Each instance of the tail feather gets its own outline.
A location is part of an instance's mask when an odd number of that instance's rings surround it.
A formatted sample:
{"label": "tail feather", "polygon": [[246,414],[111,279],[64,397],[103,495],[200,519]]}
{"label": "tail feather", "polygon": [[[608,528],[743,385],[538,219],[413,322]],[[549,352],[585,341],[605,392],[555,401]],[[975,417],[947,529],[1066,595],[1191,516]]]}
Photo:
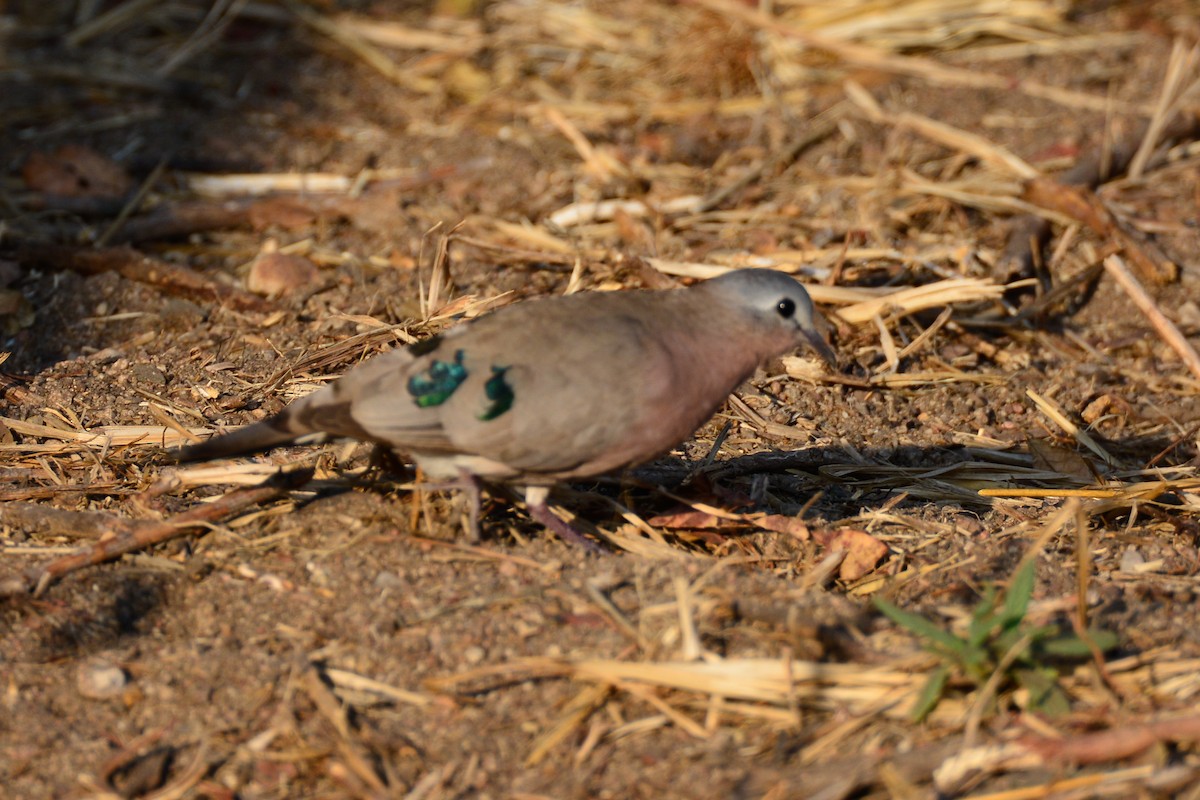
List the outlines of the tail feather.
{"label": "tail feather", "polygon": [[272,447],[290,442],[297,438],[297,433],[287,429],[285,421],[277,417],[273,418],[244,427],[225,434],[214,436],[204,441],[181,448],[174,454],[177,462],[190,462],[252,454]]}

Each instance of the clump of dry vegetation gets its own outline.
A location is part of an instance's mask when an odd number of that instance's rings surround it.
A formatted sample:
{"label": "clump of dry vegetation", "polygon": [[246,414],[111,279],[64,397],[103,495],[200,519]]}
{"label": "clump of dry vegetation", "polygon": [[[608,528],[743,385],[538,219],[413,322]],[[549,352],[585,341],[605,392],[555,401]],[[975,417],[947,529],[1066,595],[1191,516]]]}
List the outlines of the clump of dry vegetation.
{"label": "clump of dry vegetation", "polygon": [[[1200,271],[1200,31],[1186,3],[959,2],[563,3],[523,0],[350,10],[300,2],[128,3],[16,7],[0,17],[1,139],[10,155],[0,202],[0,318],[6,334],[0,442],[0,657],[6,676],[0,728],[0,781],[22,796],[660,797],[1199,796],[1200,355]],[[422,491],[417,478],[378,475],[355,445],[287,449],[250,462],[174,468],[161,452],[228,425],[258,420],[370,355],[532,294],[669,285],[745,267],[784,269],[808,284],[845,363],[838,373],[798,356],[773,365],[679,452],[620,480],[563,488],[562,505],[612,555],[589,558],[545,538],[502,498],[492,501],[483,545],[462,542],[454,499]]]}

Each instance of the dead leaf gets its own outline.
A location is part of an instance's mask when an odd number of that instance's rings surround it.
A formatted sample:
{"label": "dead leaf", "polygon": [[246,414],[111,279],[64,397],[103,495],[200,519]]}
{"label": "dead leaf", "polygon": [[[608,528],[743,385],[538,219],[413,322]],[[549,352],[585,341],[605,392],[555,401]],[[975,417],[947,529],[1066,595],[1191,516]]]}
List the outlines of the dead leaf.
{"label": "dead leaf", "polygon": [[839,569],[839,578],[844,581],[854,581],[870,573],[888,552],[888,546],[863,530],[848,529],[813,531],[813,537],[832,553],[842,549],[847,553]]}
{"label": "dead leaf", "polygon": [[22,176],[26,184],[31,190],[51,195],[70,197],[123,197],[131,190],[133,182],[123,168],[115,162],[89,148],[78,145],[64,145],[52,153],[36,152],[29,157],[22,169]]}
{"label": "dead leaf", "polygon": [[1027,444],[1035,468],[1055,472],[1087,482],[1093,481],[1096,472],[1088,461],[1076,450],[1059,446],[1045,440],[1028,439]]}
{"label": "dead leaf", "polygon": [[750,518],[758,527],[769,531],[788,534],[802,541],[810,540],[811,536],[808,526],[804,523],[800,517],[783,515],[765,515],[757,519]]}
{"label": "dead leaf", "polygon": [[725,528],[739,524],[735,521],[721,518],[709,513],[688,508],[684,508],[681,510],[655,516],[647,521],[651,526],[669,529],[689,529],[693,530]]}
{"label": "dead leaf", "polygon": [[[287,197],[265,198],[251,205],[247,212],[247,217],[251,226],[260,231],[275,226],[288,230],[302,229],[312,225],[317,217],[316,213],[311,204],[299,199]],[[394,215],[394,205],[389,209]]]}
{"label": "dead leaf", "polygon": [[7,335],[12,335],[25,328],[32,326],[37,317],[32,305],[20,290],[0,289],[0,329]]}
{"label": "dead leaf", "polygon": [[310,289],[315,287],[320,277],[318,268],[312,261],[300,255],[273,252],[260,255],[251,267],[247,280],[247,288],[252,292],[265,296],[278,296],[304,289]]}

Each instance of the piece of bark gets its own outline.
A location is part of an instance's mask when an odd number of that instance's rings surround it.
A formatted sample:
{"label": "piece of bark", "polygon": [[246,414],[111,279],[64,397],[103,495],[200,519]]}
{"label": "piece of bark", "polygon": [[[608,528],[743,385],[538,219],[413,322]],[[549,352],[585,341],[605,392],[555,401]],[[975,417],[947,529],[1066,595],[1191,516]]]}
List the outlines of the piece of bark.
{"label": "piece of bark", "polygon": [[1039,178],[1027,183],[1023,197],[1025,201],[1072,218],[1092,230],[1103,240],[1115,243],[1126,255],[1142,279],[1157,284],[1165,284],[1178,278],[1178,266],[1166,258],[1155,244],[1148,240],[1140,240],[1120,223],[1090,188],[1066,185],[1051,179]]}
{"label": "piece of bark", "polygon": [[1038,755],[1048,763],[1081,765],[1106,762],[1133,757],[1159,742],[1200,742],[1200,715],[1192,715],[1118,725],[1110,729],[1061,738],[1026,737],[1018,740],[1021,745]]}
{"label": "piece of bark", "polygon": [[[96,520],[97,516],[107,517],[107,528],[95,544],[32,569],[21,575],[0,579],[0,597],[42,593],[50,585],[70,573],[118,558],[123,555],[190,534],[198,528],[202,529],[246,508],[273,500],[307,483],[312,477],[312,469],[300,469],[277,474],[259,486],[234,490],[213,502],[202,504],[173,517],[158,521],[135,521],[111,515],[90,513],[79,515],[81,524],[93,528],[103,528],[103,521]],[[54,509],[43,509],[56,525],[63,524],[62,514],[70,514]]]}
{"label": "piece of bark", "polygon": [[[1009,283],[1022,278],[1038,277],[1044,291],[1049,291],[1051,284],[1049,275],[1038,267],[1043,263],[1042,253],[1051,236],[1051,222],[1037,215],[1025,215],[1012,219],[1005,247],[996,265],[996,272],[1002,283]],[[1148,129],[1149,122],[1143,122],[1127,137],[1113,144],[1110,150],[1098,148],[1056,179],[1057,184],[1067,187],[1096,188],[1127,170]],[[1163,130],[1160,141],[1194,138],[1200,134],[1200,111],[1180,114]]]}
{"label": "piece of bark", "polygon": [[133,521],[117,518],[108,513],[71,511],[35,503],[19,502],[10,502],[5,504],[0,515],[4,524],[30,534],[45,536],[61,536],[73,539],[98,539],[106,534],[124,535],[132,531]]}
{"label": "piece of bark", "polygon": [[262,298],[240,289],[216,282],[189,268],[149,257],[130,247],[125,246],[101,248],[76,247],[56,244],[24,242],[16,244],[5,251],[6,255],[25,265],[48,270],[69,270],[85,275],[94,275],[106,272],[115,272],[128,279],[157,287],[170,294],[213,300],[226,304],[237,310],[265,310],[269,307]]}

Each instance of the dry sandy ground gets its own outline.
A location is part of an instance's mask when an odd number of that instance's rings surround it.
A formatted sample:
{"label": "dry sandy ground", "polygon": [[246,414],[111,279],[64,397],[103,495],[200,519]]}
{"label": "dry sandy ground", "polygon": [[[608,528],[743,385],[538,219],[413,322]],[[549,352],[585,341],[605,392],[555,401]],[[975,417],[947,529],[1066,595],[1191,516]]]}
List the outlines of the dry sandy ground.
{"label": "dry sandy ground", "polygon": [[[70,574],[38,595],[0,600],[0,794],[11,797],[787,798],[998,796],[1200,796],[1197,447],[1200,381],[1106,272],[1086,272],[1119,246],[1179,265],[1175,281],[1142,280],[1157,306],[1194,346],[1200,342],[1200,182],[1193,124],[1139,178],[1117,177],[1097,191],[1128,238],[1057,217],[1044,271],[1063,297],[1014,289],[1008,306],[973,296],[846,323],[823,301],[843,376],[791,361],[769,365],[692,441],[626,480],[573,485],[560,501],[609,551],[595,557],[548,537],[501,493],[487,502],[483,543],[465,542],[455,498],[432,493],[416,508],[404,473],[370,480],[365,447],[282,448],[256,463],[316,465],[315,483],[117,561]],[[238,6],[202,22],[206,7],[148,3],[141,17],[88,27],[71,4],[13,4],[0,19],[0,135],[6,157],[0,237],[7,373],[28,379],[5,392],[0,460],[0,577],[13,577],[102,535],[120,519],[168,520],[236,488],[231,464],[170,488],[159,481],[175,471],[155,445],[83,442],[76,432],[111,425],[206,429],[255,421],[367,355],[444,327],[507,291],[505,301],[566,290],[668,286],[698,265],[775,265],[822,286],[901,288],[951,279],[1006,282],[999,265],[1026,176],[998,148],[1051,177],[1138,134],[1168,81],[1172,38],[1194,46],[1200,31],[1189,3],[1076,3],[1067,16],[1033,2],[1026,18],[987,17],[867,32],[868,13],[823,33],[848,46],[804,52],[779,29],[818,30],[786,2],[768,19],[739,4],[500,2],[474,10],[454,5]],[[1007,587],[1027,553],[1038,576],[1022,632],[1080,618],[1118,637],[1104,660],[992,659],[980,680],[955,670],[941,705],[921,723],[908,714],[926,676],[946,661],[877,611],[877,596],[959,633],[991,586]],[[184,212],[218,208],[190,179],[238,172],[354,176],[381,170],[360,192],[280,190],[268,203],[236,190],[234,211],[207,225]],[[103,235],[230,289],[223,295],[30,253],[49,242],[84,251]],[[245,292],[254,259],[275,247],[305,257],[317,271],[299,291],[257,301]],[[1043,714],[1016,670],[1056,669],[1066,713]],[[460,223],[442,263],[451,278],[430,320],[419,300],[444,235]],[[614,214],[573,222],[558,211],[594,199],[626,201]],[[1028,395],[1032,389],[1096,445],[1092,450]],[[125,223],[106,235],[139,185],[147,188]],[[730,188],[708,208],[670,202]],[[190,221],[175,229],[145,222],[155,211]],[[1023,496],[992,500],[978,491],[1001,486]],[[1097,486],[1072,509],[1062,493]],[[926,119],[980,138],[947,137]],[[48,518],[53,509],[112,516]],[[1195,63],[1180,68],[1181,87],[1197,79]]]}

